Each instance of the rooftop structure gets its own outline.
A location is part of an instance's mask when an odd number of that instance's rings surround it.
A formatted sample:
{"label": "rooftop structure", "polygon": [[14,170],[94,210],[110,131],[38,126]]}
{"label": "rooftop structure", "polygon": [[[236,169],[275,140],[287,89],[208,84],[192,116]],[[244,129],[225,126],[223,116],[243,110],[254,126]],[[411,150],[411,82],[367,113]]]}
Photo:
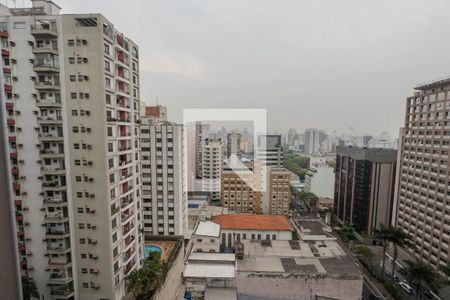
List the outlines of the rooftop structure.
{"label": "rooftop structure", "polygon": [[361,299],[362,293],[362,276],[358,269],[351,261],[336,241],[317,241],[313,242],[293,241],[278,241],[243,241],[243,254],[237,261],[236,284],[239,294],[249,295],[257,297],[284,299],[312,299],[320,296],[335,299]]}
{"label": "rooftop structure", "polygon": [[200,221],[195,232],[195,235],[200,236],[202,236],[219,237],[220,233],[220,225],[211,221]]}
{"label": "rooftop structure", "polygon": [[229,215],[222,215],[213,217],[213,222],[220,224],[222,229],[232,229],[255,230],[291,230],[291,225],[290,225],[287,217],[282,215],[257,215],[235,214],[231,214]]}

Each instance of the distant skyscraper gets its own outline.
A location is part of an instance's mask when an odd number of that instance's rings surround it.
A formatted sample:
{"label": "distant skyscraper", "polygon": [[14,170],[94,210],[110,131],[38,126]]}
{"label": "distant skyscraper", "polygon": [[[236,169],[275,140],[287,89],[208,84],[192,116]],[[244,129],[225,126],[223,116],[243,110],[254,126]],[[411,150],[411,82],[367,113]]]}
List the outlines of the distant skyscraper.
{"label": "distant skyscraper", "polygon": [[450,162],[449,158],[450,140],[450,78],[429,83],[416,87],[414,95],[406,98],[406,110],[404,127],[400,143],[397,212],[396,225],[412,236],[411,253],[436,268],[448,265],[450,261],[450,205],[450,185],[449,176]]}
{"label": "distant skyscraper", "polygon": [[240,158],[241,154],[241,135],[237,132],[233,131],[227,135],[227,159],[229,159],[232,157],[236,158]]}
{"label": "distant skyscraper", "polygon": [[268,166],[272,166],[283,167],[283,148],[281,144],[281,135],[259,135],[258,138],[258,143],[256,149],[256,160],[261,162],[263,164]]}
{"label": "distant skyscraper", "polygon": [[318,129],[312,128],[305,130],[304,150],[305,154],[314,155],[318,154],[321,150],[321,146],[323,142],[326,138],[327,137],[324,131]]}
{"label": "distant skyscraper", "polygon": [[364,135],[362,138],[362,142],[363,146],[367,147],[369,144],[369,142],[372,138],[372,136],[368,135]]}
{"label": "distant skyscraper", "polygon": [[338,146],[337,149],[334,207],[337,218],[339,222],[352,224],[358,233],[368,234],[372,234],[374,230],[379,228],[380,223],[386,225],[390,224],[393,212],[394,191],[397,153],[396,155],[396,150],[382,149],[369,149],[357,148],[349,146]]}
{"label": "distant skyscraper", "polygon": [[143,193],[144,232],[155,235],[182,235],[187,234],[187,195],[183,185],[183,180],[182,125],[178,125],[167,121],[155,121],[149,118],[142,118],[141,133],[141,145]]}

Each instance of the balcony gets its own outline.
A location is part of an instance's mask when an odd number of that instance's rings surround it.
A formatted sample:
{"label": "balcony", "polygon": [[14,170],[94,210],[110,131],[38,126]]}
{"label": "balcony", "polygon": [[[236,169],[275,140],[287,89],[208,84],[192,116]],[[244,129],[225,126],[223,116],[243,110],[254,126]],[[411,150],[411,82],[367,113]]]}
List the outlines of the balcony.
{"label": "balcony", "polygon": [[52,45],[42,44],[44,45],[39,45],[35,47],[32,48],[32,51],[34,54],[39,53],[47,53],[58,54],[58,48],[56,47],[50,46]]}
{"label": "balcony", "polygon": [[44,63],[35,63],[33,67],[33,70],[36,72],[59,72],[59,65],[56,63],[46,62],[42,62]]}
{"label": "balcony", "polygon": [[62,134],[50,133],[43,133],[38,135],[39,140],[44,141],[63,141],[63,136]]}
{"label": "balcony", "polygon": [[60,90],[60,84],[59,82],[45,81],[39,81],[35,82],[35,89],[40,90]]}
{"label": "balcony", "polygon": [[40,100],[36,100],[36,106],[41,107],[62,107],[61,100],[53,100],[47,99],[49,100],[38,99]]}
{"label": "balcony", "polygon": [[58,33],[56,28],[56,24],[42,23],[37,22],[39,23],[30,26],[30,33],[34,36],[40,38],[54,38],[58,36]]}
{"label": "balcony", "polygon": [[37,120],[39,124],[62,124],[63,122],[63,121],[62,117],[58,116],[54,116],[48,117],[39,116],[38,118],[37,116]]}
{"label": "balcony", "polygon": [[74,295],[74,291],[73,287],[65,286],[56,286],[51,289],[51,295],[57,296],[61,296],[66,298],[73,297]]}
{"label": "balcony", "polygon": [[71,281],[72,279],[73,278],[64,272],[53,272],[49,277],[49,283],[67,283]]}
{"label": "balcony", "polygon": [[47,175],[63,175],[65,172],[65,168],[61,167],[62,166],[49,165],[47,166],[42,166],[41,169],[42,174]]}
{"label": "balcony", "polygon": [[55,237],[60,238],[64,237],[69,236],[70,233],[69,230],[59,229],[52,228],[48,228],[46,231],[46,234],[50,236],[57,236]]}
{"label": "balcony", "polygon": [[44,150],[40,150],[41,157],[45,158],[49,158],[64,157],[64,151],[60,152],[56,150],[48,149],[42,149]]}
{"label": "balcony", "polygon": [[7,125],[10,126],[14,126],[15,124],[15,119],[13,118],[8,118],[7,121]]}
{"label": "balcony", "polygon": [[5,49],[1,49],[1,53],[3,57],[9,57],[10,55],[10,51],[9,51]]}
{"label": "balcony", "polygon": [[53,213],[47,213],[45,216],[45,221],[50,223],[54,222],[58,222],[58,223],[67,221],[68,219],[68,218],[64,216],[62,212],[55,212]]}
{"label": "balcony", "polygon": [[49,205],[53,206],[57,205],[66,204],[67,202],[67,200],[59,198],[46,198],[43,200],[43,204],[45,205]]}
{"label": "balcony", "polygon": [[64,243],[62,244],[51,244],[47,245],[47,252],[54,253],[52,252],[59,253],[66,252],[70,250],[70,246]]}

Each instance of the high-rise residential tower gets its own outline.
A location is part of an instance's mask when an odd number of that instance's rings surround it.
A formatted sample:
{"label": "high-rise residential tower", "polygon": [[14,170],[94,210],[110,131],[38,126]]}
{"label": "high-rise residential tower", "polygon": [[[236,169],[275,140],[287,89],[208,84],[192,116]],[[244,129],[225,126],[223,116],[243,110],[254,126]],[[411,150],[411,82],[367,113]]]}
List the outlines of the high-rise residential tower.
{"label": "high-rise residential tower", "polygon": [[205,143],[205,140],[209,138],[210,132],[210,124],[206,124],[201,122],[196,122],[195,125],[195,166],[196,178],[200,179],[201,177],[202,179],[202,148]]}
{"label": "high-rise residential tower", "polygon": [[140,265],[143,256],[140,211],[142,207],[138,132],[140,107],[139,92],[138,47],[115,28],[112,23],[99,14],[81,14],[61,15],[59,7],[50,0],[34,0],[32,8],[12,9],[0,6],[2,61],[5,82],[1,87],[6,102],[2,102],[2,110],[6,110],[8,130],[6,151],[11,165],[12,191],[9,196],[15,209],[15,227],[17,231],[17,245],[22,278],[32,278],[36,283],[40,299],[121,299],[125,294],[125,277]]}
{"label": "high-rise residential tower", "polygon": [[314,155],[318,154],[321,150],[321,146],[322,144],[325,140],[327,136],[325,132],[322,130],[317,129],[313,128],[310,128],[305,130],[304,150],[305,154]]}
{"label": "high-rise residential tower", "polygon": [[412,254],[436,268],[442,265],[447,265],[450,261],[449,245],[450,241],[450,182],[449,178],[450,122],[450,78],[421,85],[415,88],[414,94],[406,99],[406,110],[404,127],[402,131],[399,149],[399,169],[396,225],[412,236],[412,242],[410,248]]}
{"label": "high-rise residential tower", "polygon": [[158,235],[182,235],[187,234],[187,195],[184,185],[183,174],[183,133],[182,126],[171,122],[144,117],[142,120],[141,130],[143,193],[144,211],[144,232],[149,234]]}
{"label": "high-rise residential tower", "polygon": [[227,135],[227,154],[226,152],[227,159],[235,159],[240,158],[241,154],[241,136],[239,132],[233,131]]}
{"label": "high-rise residential tower", "polygon": [[205,143],[202,147],[202,191],[209,192],[212,200],[220,199],[221,189],[221,179],[223,163],[223,142],[219,139],[206,139]]}

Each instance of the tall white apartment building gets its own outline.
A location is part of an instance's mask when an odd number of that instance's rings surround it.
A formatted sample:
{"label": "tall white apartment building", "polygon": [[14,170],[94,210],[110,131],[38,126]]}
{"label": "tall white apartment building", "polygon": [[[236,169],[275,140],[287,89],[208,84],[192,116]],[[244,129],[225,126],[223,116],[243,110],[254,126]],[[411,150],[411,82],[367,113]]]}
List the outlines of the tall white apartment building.
{"label": "tall white apartment building", "polygon": [[202,122],[196,122],[195,125],[195,160],[196,178],[202,178],[202,148],[205,143],[205,140],[209,138],[210,130],[210,124],[200,123]]}
{"label": "tall white apartment building", "polygon": [[321,147],[322,143],[326,140],[326,135],[324,131],[318,129],[312,128],[310,128],[305,130],[304,150],[305,154],[314,155],[318,153],[322,150]]}
{"label": "tall white apartment building", "polygon": [[141,129],[142,163],[143,196],[144,208],[144,232],[153,235],[182,235],[187,234],[187,196],[183,176],[183,134],[182,125],[177,124],[166,121],[159,121],[152,118],[144,117],[142,121]]}
{"label": "tall white apartment building", "polygon": [[223,142],[219,139],[206,139],[205,143],[202,147],[202,191],[210,192],[212,200],[220,199],[221,189],[221,180],[223,161]]}
{"label": "tall white apartment building", "polygon": [[134,269],[138,268],[143,257],[141,228],[142,218],[140,212],[142,205],[138,132],[140,104],[139,97],[138,46],[114,28],[113,24],[99,14],[79,14],[61,15],[59,7],[50,0],[33,0],[31,8],[11,9],[0,5],[0,33],[2,52],[1,67],[3,75],[1,108],[7,119],[7,154],[11,171],[8,176],[11,188],[9,198],[15,209],[14,227],[17,233],[17,250],[22,278],[32,278],[36,283],[40,299],[121,299],[125,294],[125,277]]}

